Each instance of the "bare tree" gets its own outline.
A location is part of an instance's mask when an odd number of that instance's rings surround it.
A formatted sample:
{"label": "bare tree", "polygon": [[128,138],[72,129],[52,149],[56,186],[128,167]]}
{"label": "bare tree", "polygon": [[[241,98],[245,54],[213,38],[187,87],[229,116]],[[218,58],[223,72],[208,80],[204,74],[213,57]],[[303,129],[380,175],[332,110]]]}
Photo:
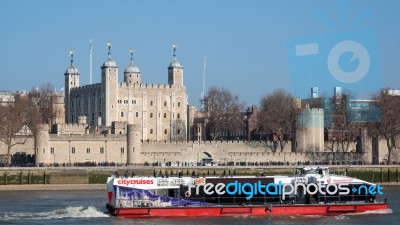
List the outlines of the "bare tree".
{"label": "bare tree", "polygon": [[294,132],[296,128],[295,123],[297,114],[293,102],[293,97],[287,92],[281,89],[279,89],[268,95],[263,96],[260,101],[260,109],[258,117],[259,130],[270,134],[274,136],[273,140],[272,140],[275,145],[280,144],[281,151],[283,151],[285,144],[294,137]]}
{"label": "bare tree", "polygon": [[399,148],[399,144],[395,140],[400,137],[400,96],[392,94],[389,89],[383,89],[373,98],[374,100],[373,105],[377,106],[380,110],[381,117],[379,122],[375,123],[369,123],[368,132],[370,136],[380,138],[385,140],[387,145],[388,153],[387,163],[390,164],[392,160],[392,155],[398,155],[394,152]]}
{"label": "bare tree", "polygon": [[341,94],[343,95],[333,96],[332,101],[332,128],[327,129],[328,133],[328,139],[325,143],[325,149],[329,150],[332,154],[332,161],[341,161],[345,160],[344,152],[348,152],[351,146],[356,143],[360,134],[359,132],[359,128],[365,126],[365,123],[357,121],[357,122],[351,118],[350,118],[352,114],[351,110],[352,110],[349,106],[350,98],[351,100],[350,94]]}
{"label": "bare tree", "polygon": [[11,162],[11,150],[13,146],[19,145],[23,145],[30,136],[31,135],[20,131],[25,127],[27,127],[33,132],[31,133],[35,132],[38,124],[37,117],[38,119],[38,110],[30,105],[28,99],[26,95],[20,95],[18,94],[11,97],[9,101],[3,102],[0,105],[0,141],[4,143],[7,147],[7,161],[9,165]]}
{"label": "bare tree", "polygon": [[46,123],[51,125],[54,121],[56,113],[53,107],[53,97],[55,93],[54,85],[50,83],[45,83],[40,85],[40,86],[36,88],[32,88],[32,89],[29,95],[30,95],[30,100],[33,105],[36,105],[39,109],[41,116],[42,123]]}
{"label": "bare tree", "polygon": [[241,103],[238,96],[233,94],[227,89],[213,86],[209,88],[206,98],[206,108],[205,117],[207,125],[207,129],[210,137],[214,140],[222,137],[225,133],[228,137],[232,135],[232,131],[233,132],[243,129],[243,112],[246,104]]}

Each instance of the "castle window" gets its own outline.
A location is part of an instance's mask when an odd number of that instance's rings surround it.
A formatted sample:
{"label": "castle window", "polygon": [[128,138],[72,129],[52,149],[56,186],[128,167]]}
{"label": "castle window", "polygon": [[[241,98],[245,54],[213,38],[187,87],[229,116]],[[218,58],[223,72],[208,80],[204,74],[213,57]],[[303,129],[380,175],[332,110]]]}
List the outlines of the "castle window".
{"label": "castle window", "polygon": [[177,114],[177,119],[180,119],[180,113]]}
{"label": "castle window", "polygon": [[124,112],[122,110],[120,114],[122,118],[123,116],[124,118]]}
{"label": "castle window", "polygon": [[75,147],[72,147],[71,152],[73,154],[75,154]]}
{"label": "castle window", "polygon": [[153,106],[153,101],[150,101],[150,106]]}
{"label": "castle window", "polygon": [[164,134],[167,134],[167,129],[165,129],[164,132]]}
{"label": "castle window", "polygon": [[50,153],[53,154],[54,154],[54,147],[51,147],[50,149]]}
{"label": "castle window", "polygon": [[178,129],[177,132],[178,136],[180,133],[180,129]]}
{"label": "castle window", "polygon": [[90,148],[88,148],[86,150],[88,155],[89,153],[90,155]]}
{"label": "castle window", "polygon": [[104,154],[104,147],[100,147],[100,154]]}
{"label": "castle window", "polygon": [[165,106],[167,106],[167,102],[165,100],[164,105]]}
{"label": "castle window", "polygon": [[121,147],[121,154],[124,154],[124,147]]}
{"label": "castle window", "polygon": [[136,112],[136,117],[138,117],[138,112]]}
{"label": "castle window", "polygon": [[164,112],[164,118],[168,117],[167,116],[166,112],[165,114]]}
{"label": "castle window", "polygon": [[153,134],[153,129],[150,129],[150,134]]}
{"label": "castle window", "polygon": [[153,113],[150,113],[150,118],[153,118]]}
{"label": "castle window", "polygon": [[178,107],[180,107],[180,102],[178,102]]}
{"label": "castle window", "polygon": [[72,109],[74,106],[74,101],[72,99],[71,104]]}

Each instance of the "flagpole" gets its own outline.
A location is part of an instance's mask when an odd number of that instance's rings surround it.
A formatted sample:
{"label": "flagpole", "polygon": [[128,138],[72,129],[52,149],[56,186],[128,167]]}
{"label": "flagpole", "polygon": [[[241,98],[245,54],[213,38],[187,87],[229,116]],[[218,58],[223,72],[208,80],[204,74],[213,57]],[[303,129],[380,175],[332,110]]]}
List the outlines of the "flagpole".
{"label": "flagpole", "polygon": [[89,51],[90,61],[90,84],[92,84],[92,39],[90,39],[90,47]]}

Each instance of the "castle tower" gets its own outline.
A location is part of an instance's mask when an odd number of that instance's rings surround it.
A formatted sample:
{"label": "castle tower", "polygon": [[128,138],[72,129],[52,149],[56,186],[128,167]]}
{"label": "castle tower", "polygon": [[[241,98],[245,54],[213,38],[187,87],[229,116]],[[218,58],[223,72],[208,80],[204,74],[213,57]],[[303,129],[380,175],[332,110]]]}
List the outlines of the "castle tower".
{"label": "castle tower", "polygon": [[141,130],[140,125],[136,124],[129,124],[128,126],[127,141],[127,164],[129,165],[141,163],[141,157],[140,159],[141,153],[141,143],[140,139],[141,135]]}
{"label": "castle tower", "polygon": [[131,62],[125,70],[124,73],[124,82],[128,84],[139,84],[141,81],[140,75],[140,71],[138,67],[134,64],[133,59],[133,49],[130,49],[131,61]]}
{"label": "castle tower", "polygon": [[297,147],[296,151],[303,152],[317,152],[324,151],[324,113],[323,109],[319,108],[306,108],[301,111],[298,116],[297,120],[296,139],[296,143]]}
{"label": "castle tower", "polygon": [[177,47],[174,43],[173,45],[173,59],[168,68],[168,84],[173,85],[183,86],[183,68],[177,60],[176,57],[176,47]]}
{"label": "castle tower", "polygon": [[77,121],[73,118],[77,118],[77,115],[73,115],[71,107],[73,103],[70,94],[71,89],[76,88],[74,87],[79,87],[79,76],[80,74],[77,68],[74,67],[73,62],[74,52],[72,49],[69,54],[70,54],[71,59],[70,60],[71,63],[64,74],[65,76],[65,93],[64,97],[65,107],[65,122],[68,123],[72,123]]}
{"label": "castle tower", "polygon": [[52,107],[53,113],[54,111],[54,116],[52,119],[51,124],[60,124],[65,123],[65,114],[64,101],[64,97],[63,95],[59,93],[55,93],[55,94],[51,96]]}
{"label": "castle tower", "polygon": [[102,120],[102,125],[106,126],[110,126],[112,121],[118,121],[118,67],[115,61],[112,60],[111,55],[111,43],[109,42],[107,43],[108,49],[108,58],[103,64],[101,68],[101,78],[102,76],[101,85],[101,91],[104,95],[102,99],[101,106],[102,109],[99,116],[101,116]]}
{"label": "castle tower", "polygon": [[47,124],[42,124],[39,128],[38,132],[35,134],[36,138],[35,147],[35,162],[36,166],[37,166],[42,163],[46,165],[51,163],[53,163],[49,161],[50,159],[50,148],[48,147],[49,139],[49,128]]}

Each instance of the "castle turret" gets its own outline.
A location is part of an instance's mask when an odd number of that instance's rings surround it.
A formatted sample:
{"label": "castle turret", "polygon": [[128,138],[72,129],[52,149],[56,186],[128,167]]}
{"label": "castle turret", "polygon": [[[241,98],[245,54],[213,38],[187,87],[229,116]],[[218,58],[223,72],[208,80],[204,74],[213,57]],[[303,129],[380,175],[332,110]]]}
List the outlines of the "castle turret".
{"label": "castle turret", "polygon": [[174,43],[173,45],[173,59],[168,68],[168,83],[171,85],[177,85],[182,87],[183,85],[183,68],[180,64],[176,58],[176,47],[177,47]]}
{"label": "castle turret", "polygon": [[324,112],[322,108],[305,108],[299,113],[297,120],[296,139],[297,147],[297,151],[302,152],[319,152],[324,150]]}
{"label": "castle turret", "polygon": [[140,159],[141,153],[141,143],[140,139],[141,133],[140,135],[141,130],[140,125],[136,124],[130,124],[128,125],[127,150],[128,148],[127,155],[127,164],[137,164],[141,162],[141,157]]}
{"label": "castle turret", "polygon": [[139,84],[141,81],[140,75],[140,71],[138,67],[134,64],[133,59],[133,49],[130,49],[131,58],[131,62],[125,70],[124,73],[124,82],[130,84]]}
{"label": "castle turret", "polygon": [[65,123],[65,113],[64,100],[64,96],[61,94],[55,93],[57,94],[52,95],[51,98],[52,105],[52,109],[54,113],[54,117],[52,119],[51,124],[60,124]]}
{"label": "castle turret", "polygon": [[102,112],[98,115],[102,117],[102,124],[106,126],[110,126],[112,121],[118,121],[118,67],[115,61],[112,60],[111,55],[111,43],[109,42],[107,43],[108,49],[108,58],[103,64],[101,68],[101,75],[102,79],[101,84],[101,91],[104,95],[101,106]]}
{"label": "castle turret", "polygon": [[64,97],[65,107],[65,122],[68,123],[72,123],[77,121],[73,119],[78,115],[74,115],[73,110],[74,104],[75,104],[71,98],[70,93],[72,88],[79,87],[79,76],[80,74],[78,70],[73,64],[74,51],[72,49],[70,52],[70,57],[71,57],[70,61],[71,63],[64,74],[65,76],[65,93]]}
{"label": "castle turret", "polygon": [[35,163],[37,167],[41,164],[47,165],[47,164],[53,163],[49,161],[50,159],[50,148],[48,147],[49,139],[49,126],[46,124],[44,124],[40,126],[38,131],[35,135],[35,140],[36,138],[35,145],[35,153],[36,151],[35,159]]}

